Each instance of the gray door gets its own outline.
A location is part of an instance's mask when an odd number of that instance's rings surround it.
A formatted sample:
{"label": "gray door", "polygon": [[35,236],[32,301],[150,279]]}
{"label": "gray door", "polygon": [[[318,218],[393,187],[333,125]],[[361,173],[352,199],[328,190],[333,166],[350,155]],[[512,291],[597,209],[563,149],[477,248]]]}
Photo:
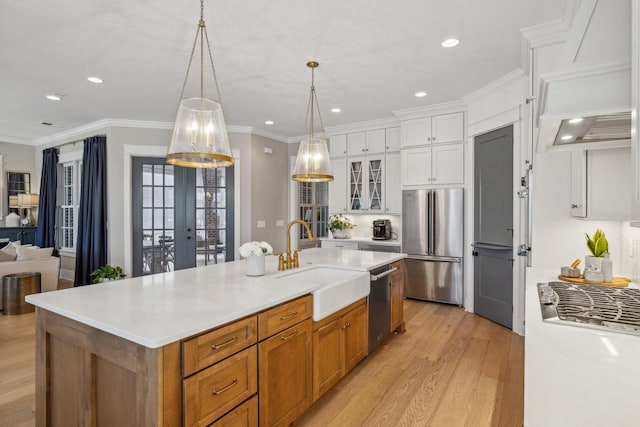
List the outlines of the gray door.
{"label": "gray door", "polygon": [[165,158],[146,158],[134,157],[132,161],[132,194],[133,216],[132,226],[133,276],[145,275],[233,260],[234,241],[233,230],[233,169],[197,169],[178,167],[166,164]]}
{"label": "gray door", "polygon": [[474,145],[474,241],[473,245],[474,265],[474,309],[477,314],[510,328],[512,327],[513,282],[512,275],[514,257],[513,248],[513,125],[475,137]]}

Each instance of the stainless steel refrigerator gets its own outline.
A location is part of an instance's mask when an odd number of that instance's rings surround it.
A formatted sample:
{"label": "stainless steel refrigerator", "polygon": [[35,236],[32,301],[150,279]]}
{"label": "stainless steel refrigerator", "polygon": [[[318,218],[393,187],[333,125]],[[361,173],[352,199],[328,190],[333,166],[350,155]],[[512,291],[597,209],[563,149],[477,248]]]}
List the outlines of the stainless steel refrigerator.
{"label": "stainless steel refrigerator", "polygon": [[404,190],[402,196],[402,252],[409,254],[405,261],[406,272],[405,287],[405,297],[461,305],[463,305],[463,232],[464,204],[462,187],[449,189],[436,189]]}

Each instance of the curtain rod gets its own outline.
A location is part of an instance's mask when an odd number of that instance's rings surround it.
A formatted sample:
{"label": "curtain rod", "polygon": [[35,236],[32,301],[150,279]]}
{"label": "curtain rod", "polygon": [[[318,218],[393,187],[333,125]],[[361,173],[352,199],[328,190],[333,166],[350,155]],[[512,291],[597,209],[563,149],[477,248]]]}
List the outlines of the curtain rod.
{"label": "curtain rod", "polygon": [[[71,141],[57,145],[49,148],[59,148],[64,146],[73,144],[74,145],[77,143],[83,142],[83,140],[74,140],[76,141]],[[98,134],[96,135],[92,135],[91,137],[101,136],[106,137],[108,136],[105,134]]]}

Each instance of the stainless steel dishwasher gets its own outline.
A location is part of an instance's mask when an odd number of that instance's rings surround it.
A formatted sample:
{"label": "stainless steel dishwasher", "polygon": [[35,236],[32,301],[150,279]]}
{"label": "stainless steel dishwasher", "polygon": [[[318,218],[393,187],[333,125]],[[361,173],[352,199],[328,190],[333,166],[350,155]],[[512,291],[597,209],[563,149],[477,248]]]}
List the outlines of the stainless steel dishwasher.
{"label": "stainless steel dishwasher", "polygon": [[369,353],[376,349],[381,343],[385,339],[390,335],[390,315],[391,317],[390,302],[391,295],[390,286],[390,274],[398,268],[386,265],[370,271],[370,289],[368,309],[369,309],[369,322],[368,326],[369,330],[368,349]]}

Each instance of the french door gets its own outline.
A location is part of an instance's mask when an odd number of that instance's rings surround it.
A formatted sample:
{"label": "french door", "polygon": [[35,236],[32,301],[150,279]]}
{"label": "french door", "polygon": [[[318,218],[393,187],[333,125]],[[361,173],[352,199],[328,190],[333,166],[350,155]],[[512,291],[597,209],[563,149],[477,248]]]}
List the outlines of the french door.
{"label": "french door", "polygon": [[133,277],[233,260],[234,249],[233,222],[233,168],[215,169],[200,169],[184,168],[166,164],[164,158],[134,157],[132,161],[132,193],[133,219],[132,229]]}

